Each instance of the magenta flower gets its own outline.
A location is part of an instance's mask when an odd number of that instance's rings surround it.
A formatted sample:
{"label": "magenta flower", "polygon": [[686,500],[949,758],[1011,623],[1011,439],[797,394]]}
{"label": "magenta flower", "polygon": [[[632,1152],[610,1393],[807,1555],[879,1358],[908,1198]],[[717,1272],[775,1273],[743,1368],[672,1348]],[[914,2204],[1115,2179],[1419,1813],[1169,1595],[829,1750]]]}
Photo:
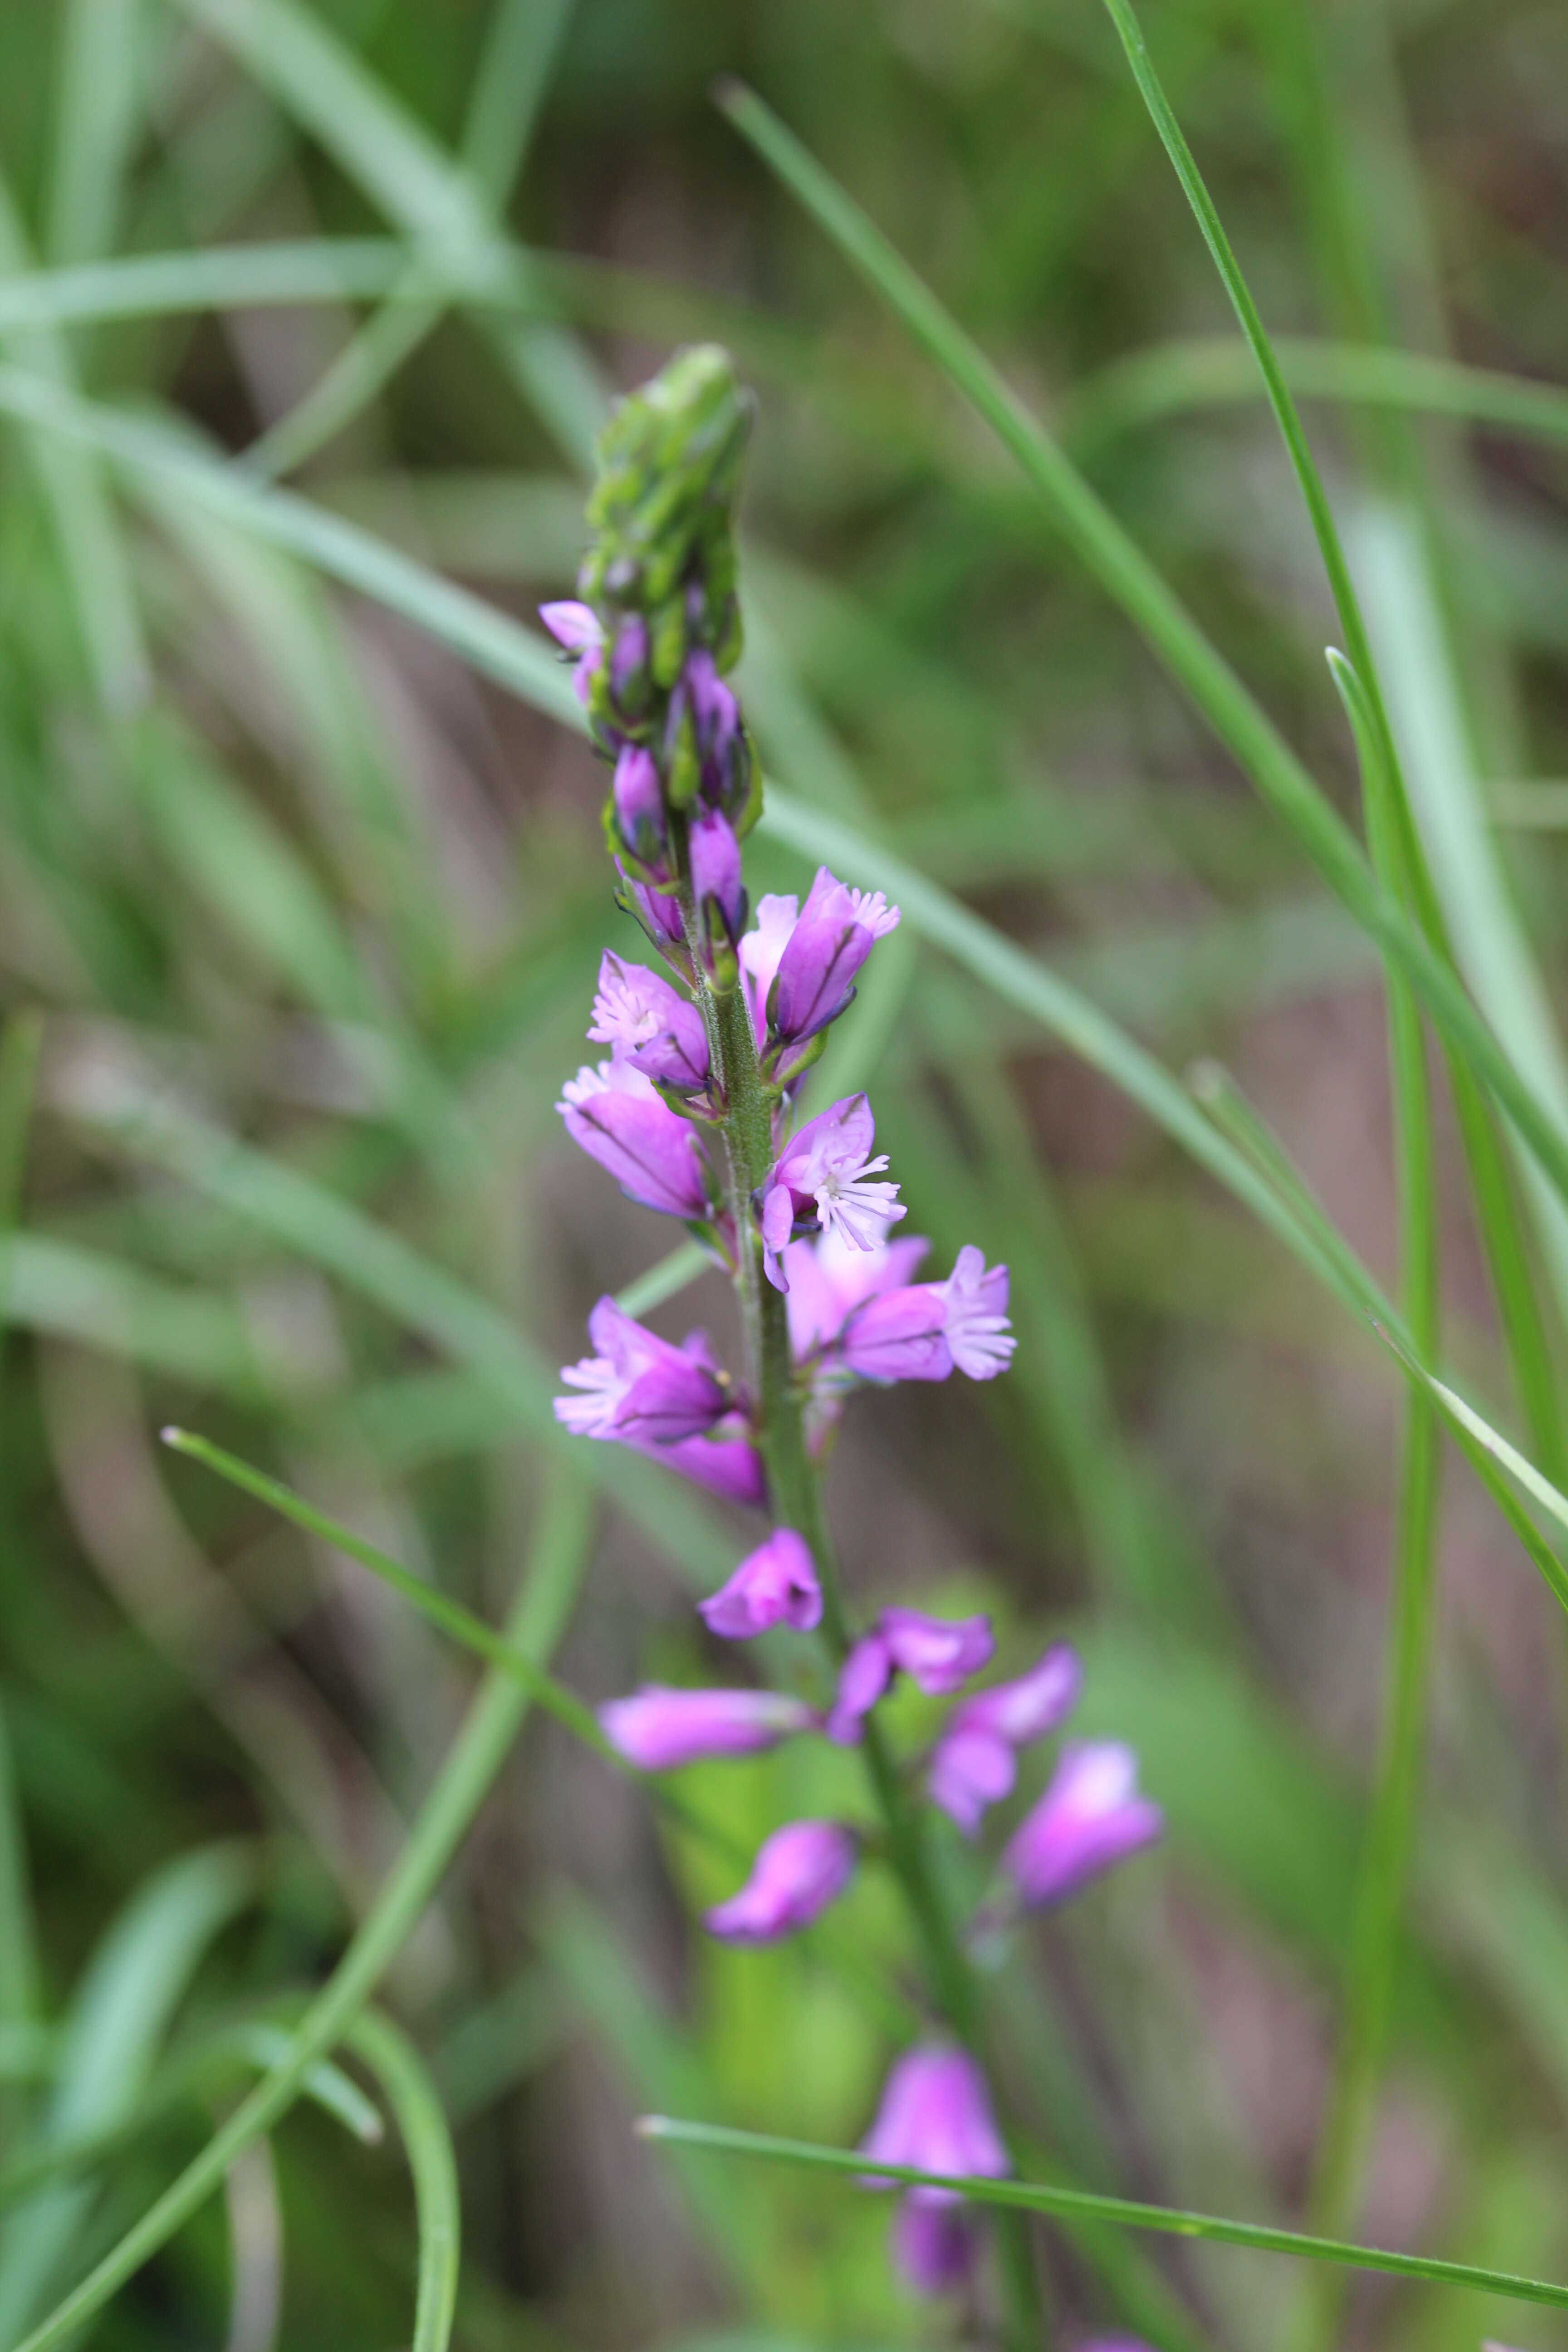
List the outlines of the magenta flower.
{"label": "magenta flower", "polygon": [[805,1124],[784,1148],[764,1188],[760,1210],[766,1274],[775,1288],[788,1289],[779,1256],[801,1223],[816,1223],[857,1249],[870,1250],[885,1240],[885,1228],[908,1213],[896,1201],[897,1183],[872,1181],[888,1164],[886,1154],[871,1156],[875,1120],[864,1093],[844,1098]]}
{"label": "magenta flower", "polygon": [[668,756],[673,763],[681,759],[682,740],[697,769],[697,789],[708,807],[736,816],[743,804],[749,782],[749,763],[737,702],[731,689],[719,677],[712,655],[703,646],[689,655],[670,699],[666,741]]}
{"label": "magenta flower", "polygon": [[649,1079],[661,1079],[683,1090],[695,1091],[706,1084],[710,1065],[709,1043],[699,1011],[668,982],[647,967],[626,963],[608,950],[602,959],[588,1039],[611,1045],[614,1058],[626,1061]]}
{"label": "magenta flower", "polygon": [[798,919],[798,903],[795,895],[780,896],[765,894],[758,903],[755,926],[740,940],[738,953],[758,1046],[764,1045],[767,1028],[766,1003],[777,968]]}
{"label": "magenta flower", "polygon": [[968,1244],[960,1251],[952,1275],[944,1286],[944,1330],[955,1367],[972,1380],[991,1379],[1007,1367],[1016,1345],[1006,1317],[1009,1290],[1008,1268],[1002,1265],[987,1270],[980,1249]]}
{"label": "magenta flower", "polygon": [[620,749],[615,766],[612,793],[617,828],[627,848],[646,864],[660,855],[665,847],[664,807],[660,778],[651,753],[642,746],[627,743]]}
{"label": "magenta flower", "polygon": [[845,1746],[858,1743],[864,1719],[884,1694],[895,1671],[902,1672],[929,1696],[950,1696],[988,1662],[995,1646],[988,1618],[982,1614],[958,1621],[941,1620],[906,1608],[884,1611],[872,1629],[852,1644],[841,1668],[835,1703],[825,1727],[829,1738]]}
{"label": "magenta flower", "polygon": [[1061,1903],[1102,1872],[1159,1838],[1164,1826],[1161,1808],[1137,1792],[1137,1758],[1130,1747],[1113,1741],[1066,1748],[1049,1787],[1018,1828],[1004,1851],[1002,1864],[1026,1907],[1044,1907]]}
{"label": "magenta flower", "polygon": [[770,1033],[784,1043],[803,1044],[841,1015],[853,997],[852,983],[877,941],[897,927],[900,914],[879,893],[868,894],[846,887],[825,866],[820,868],[777,963],[775,978],[764,1002]]}
{"label": "magenta flower", "polygon": [[854,1872],[858,1847],[854,1833],[834,1822],[806,1820],[790,1823],[767,1838],[759,1849],[748,1882],[733,1897],[708,1912],[704,1923],[713,1936],[737,1943],[762,1944],[780,1940],[811,1924],[844,1890]]}
{"label": "magenta flower", "polygon": [[698,1610],[711,1632],[727,1639],[749,1638],[783,1622],[797,1630],[811,1630],[820,1622],[823,1610],[822,1593],[810,1550],[797,1532],[779,1527],[765,1543],[747,1556],[719,1591],[698,1604]]}
{"label": "magenta flower", "polygon": [[[949,2044],[919,2044],[896,2063],[888,2078],[876,2120],[860,2147],[872,2158],[922,2170],[968,2178],[1002,2178],[1011,2170],[1009,2160],[994,2121],[984,2076],[968,2053]],[[970,2255],[966,2234],[916,2216],[955,2215],[960,2191],[918,2186],[906,2191],[895,2232],[894,2252],[910,2281],[921,2293],[941,2293],[961,2283]],[[868,2178],[868,2187],[896,2187]]]}
{"label": "magenta flower", "polygon": [[892,2255],[896,2266],[917,2294],[931,2297],[954,2294],[965,2285],[976,2254],[973,2223],[961,2206],[939,2202],[917,2190],[900,2199],[892,2231]]}
{"label": "magenta flower", "polygon": [[558,644],[568,653],[576,656],[574,667],[574,688],[579,702],[586,710],[590,700],[593,679],[602,658],[605,635],[595,613],[587,604],[573,600],[561,600],[540,606],[540,617]]}
{"label": "magenta flower", "polygon": [[582,1394],[554,1400],[555,1417],[574,1433],[596,1439],[650,1444],[661,1448],[708,1432],[731,1410],[703,1334],[692,1332],[679,1348],[666,1341],[624,1313],[612,1297],[601,1297],[589,1317],[588,1330],[595,1354],[563,1370],[563,1381]]}
{"label": "magenta flower", "polygon": [[647,698],[651,647],[647,623],[642,614],[636,613],[626,614],[619,625],[610,657],[610,692],[612,699],[621,711],[628,713],[639,710]]}
{"label": "magenta flower", "polygon": [[1068,1715],[1081,1688],[1082,1670],[1076,1654],[1067,1643],[1053,1646],[1027,1675],[973,1695],[953,1708],[932,1753],[927,1792],[968,1837],[975,1835],[984,1809],[1010,1793],[1016,1778],[1016,1749],[1049,1735]]}
{"label": "magenta flower", "polygon": [[792,1353],[799,1364],[835,1343],[852,1311],[872,1296],[907,1285],[931,1246],[918,1235],[877,1242],[869,1250],[852,1247],[837,1233],[824,1231],[818,1237],[790,1243],[781,1256],[789,1284],[786,1310]]}
{"label": "magenta flower", "polygon": [[811,1726],[814,1718],[804,1702],[783,1694],[748,1689],[686,1689],[646,1685],[631,1696],[606,1704],[599,1711],[599,1720],[609,1743],[632,1764],[646,1772],[670,1769],[710,1758],[738,1756],[765,1750]]}
{"label": "magenta flower", "polygon": [[701,1151],[692,1127],[663,1101],[647,1077],[626,1061],[613,1061],[581,1069],[576,1078],[564,1083],[558,1108],[574,1140],[614,1177],[631,1199],[658,1212],[688,1220],[705,1220],[710,1213]]}

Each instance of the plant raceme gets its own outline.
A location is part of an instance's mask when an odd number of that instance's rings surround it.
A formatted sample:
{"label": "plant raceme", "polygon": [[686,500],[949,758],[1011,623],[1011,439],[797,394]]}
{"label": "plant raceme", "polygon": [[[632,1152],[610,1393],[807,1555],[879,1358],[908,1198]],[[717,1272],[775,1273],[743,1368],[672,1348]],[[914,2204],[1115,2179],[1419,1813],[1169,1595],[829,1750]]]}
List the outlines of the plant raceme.
{"label": "plant raceme", "polygon": [[[858,1635],[847,1625],[821,1507],[818,1475],[851,1393],[905,1381],[993,1380],[1011,1362],[1007,1270],[966,1245],[945,1278],[921,1279],[930,1244],[898,1230],[906,1216],[864,1092],[799,1117],[808,1075],[877,943],[899,924],[898,909],[819,869],[805,897],[763,896],[751,922],[741,845],[761,809],[761,781],[742,711],[727,678],[742,650],[731,520],[751,415],[723,352],[689,350],[617,409],[603,436],[579,600],[542,607],[612,777],[603,818],[621,907],[637,919],[663,969],[605,952],[587,1034],[606,1055],[563,1085],[559,1109],[571,1138],[640,1205],[681,1221],[735,1281],[746,1357],[739,1376],[721,1368],[700,1331],[674,1345],[602,1297],[588,1319],[592,1353],[564,1370],[557,1418],[579,1436],[631,1446],[731,1501],[767,1510],[773,1528],[698,1611],[710,1635],[738,1643],[784,1626],[824,1642],[829,1668],[819,1700],[761,1686],[644,1688],[601,1709],[606,1738],[633,1766],[652,1772],[762,1751],[799,1734],[864,1750],[885,1822],[875,1849],[895,1863],[928,1942],[933,2032],[897,2060],[864,2147],[878,2159],[949,2174],[1001,2175],[1011,2167],[980,2060],[963,1935],[934,1916],[921,1853],[932,1807],[970,1841],[1015,1787],[1020,1754],[1059,1730],[1080,1692],[1079,1661],[1060,1643],[1021,1676],[974,1688],[994,1651],[990,1622],[889,1606]],[[1136,1758],[1118,1742],[1067,1746],[1044,1792],[1004,1843],[976,1935],[1055,1905],[1160,1834],[1161,1811],[1138,1790]],[[851,1883],[866,1841],[851,1823],[801,1819],[764,1839],[744,1885],[706,1915],[707,1930],[731,1944],[770,1944],[809,1926]],[[900,2200],[894,2253],[915,2288],[937,2294],[960,2285],[973,2265],[973,2231],[952,2192],[915,2189]],[[925,1755],[889,1769],[879,1709],[900,1679],[952,1705]]]}

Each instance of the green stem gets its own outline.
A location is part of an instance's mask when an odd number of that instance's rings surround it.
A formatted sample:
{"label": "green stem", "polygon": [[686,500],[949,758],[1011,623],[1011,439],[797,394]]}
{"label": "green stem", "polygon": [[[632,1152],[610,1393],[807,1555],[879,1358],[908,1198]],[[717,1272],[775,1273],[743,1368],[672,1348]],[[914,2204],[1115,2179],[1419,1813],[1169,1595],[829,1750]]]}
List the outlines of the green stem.
{"label": "green stem", "polygon": [[[16,2352],[45,2352],[76,2332],[174,2236],[219,2187],[236,2158],[277,2123],[300,2095],[313,2067],[342,2041],[423,1912],[512,1745],[531,1700],[512,1674],[499,1668],[488,1674],[404,1850],[342,1959],[307,2011],[293,2039],[291,2055],[261,2081],[177,2179]],[[538,1658],[548,1654],[562,1634],[576,1592],[592,1524],[590,1506],[582,1489],[562,1479],[546,1497],[523,1590],[506,1627],[505,1639]]]}
{"label": "green stem", "polygon": [[[713,990],[700,955],[700,932],[687,878],[682,880],[681,905],[699,1002],[710,1042],[716,1089],[722,1097],[727,1205],[735,1226],[736,1272],[755,1423],[767,1470],[773,1519],[801,1533],[816,1560],[824,1596],[823,1630],[836,1667],[847,1653],[850,1639],[837,1556],[823,1505],[820,1478],[808,1455],[783,1294],[767,1281],[752,1201],[774,1160],[773,1097],[763,1076],[744,992]],[[878,1722],[870,1717],[864,1725],[863,1753],[883,1824],[887,1851],[921,1937],[931,1998],[952,2030],[984,2063],[977,1987],[932,1870],[918,1811],[909,1801]],[[1026,2221],[1014,2214],[998,2219],[1008,2352],[1037,2352],[1046,2321]],[[677,851],[684,877],[687,865],[683,841]]]}

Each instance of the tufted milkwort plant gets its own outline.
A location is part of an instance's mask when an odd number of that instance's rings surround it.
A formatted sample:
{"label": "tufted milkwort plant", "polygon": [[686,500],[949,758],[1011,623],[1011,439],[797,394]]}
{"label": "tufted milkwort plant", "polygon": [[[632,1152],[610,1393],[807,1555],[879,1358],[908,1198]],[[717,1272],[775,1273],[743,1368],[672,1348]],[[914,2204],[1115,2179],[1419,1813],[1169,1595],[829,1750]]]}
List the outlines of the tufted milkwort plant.
{"label": "tufted milkwort plant", "polygon": [[[645,1687],[604,1707],[602,1728],[621,1757],[647,1773],[817,1737],[861,1752],[880,1824],[875,1848],[902,1885],[925,1955],[927,2032],[895,2063],[863,2146],[868,2158],[936,2174],[1000,2178],[1012,2168],[992,2078],[973,1952],[1025,1912],[1055,1905],[1160,1835],[1162,1814],[1138,1790],[1135,1756],[1117,1742],[1066,1746],[1045,1793],[1000,1848],[994,1893],[970,1924],[952,1916],[928,1848],[931,1808],[974,1841],[1015,1784],[1018,1753],[1062,1727],[1080,1688],[1079,1660],[1060,1644],[1017,1679],[984,1684],[994,1644],[989,1622],[891,1605],[861,1628],[849,1621],[820,1483],[842,1416],[858,1390],[1005,1375],[1013,1353],[1006,1273],[973,1243],[934,1277],[882,1152],[867,1094],[814,1105],[811,1075],[869,956],[900,921],[899,908],[819,869],[805,897],[747,898],[742,846],[762,806],[759,766],[731,677],[742,649],[732,521],[751,413],[721,351],[689,349],[618,408],[602,438],[579,600],[543,607],[611,776],[603,820],[621,908],[641,928],[647,961],[605,950],[587,1035],[604,1053],[563,1085],[559,1108],[571,1138],[644,1208],[679,1220],[731,1276],[740,1307],[742,1362],[723,1367],[699,1331],[672,1345],[603,1297],[589,1318],[590,1353],[564,1370],[557,1417],[583,1438],[630,1446],[772,1522],[700,1612],[710,1633],[737,1650],[779,1625],[820,1637],[820,1690],[772,1689],[741,1665],[720,1687]],[[764,1839],[742,1885],[705,1916],[708,1933],[737,1944],[769,1944],[811,1925],[869,1858],[849,1823],[799,1819]],[[970,2217],[954,2191],[917,2185],[899,2200],[894,2255],[913,2287],[934,2295],[966,2285],[978,2251]],[[881,1706],[900,1678],[952,1705],[924,1758],[896,1756]],[[1034,2295],[1027,2245],[1006,2216],[1008,2300],[1015,2336],[1029,2341]]]}

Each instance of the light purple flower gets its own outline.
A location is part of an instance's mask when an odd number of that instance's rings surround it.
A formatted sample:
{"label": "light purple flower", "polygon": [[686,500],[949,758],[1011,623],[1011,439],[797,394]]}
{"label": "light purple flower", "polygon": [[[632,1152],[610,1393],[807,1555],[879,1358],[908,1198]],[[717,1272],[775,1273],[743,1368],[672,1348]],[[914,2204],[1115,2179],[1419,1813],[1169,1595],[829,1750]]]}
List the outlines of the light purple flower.
{"label": "light purple flower", "polygon": [[626,1061],[649,1079],[662,1079],[678,1087],[694,1091],[706,1084],[710,1065],[708,1038],[698,1009],[660,976],[645,966],[626,963],[608,950],[602,959],[588,1039],[612,1046],[614,1058]]}
{"label": "light purple flower", "polygon": [[1016,1344],[1005,1311],[1008,1296],[1008,1269],[1003,1265],[987,1270],[981,1251],[968,1244],[959,1254],[952,1275],[945,1281],[885,1290],[867,1301],[846,1319],[840,1344],[844,1364],[860,1379],[879,1383],[902,1380],[942,1381],[956,1368],[973,1379],[992,1379],[1007,1368]]}
{"label": "light purple flower", "polygon": [[880,893],[869,894],[846,887],[825,867],[820,867],[778,962],[770,999],[764,999],[771,1034],[787,1043],[802,1044],[839,1016],[852,998],[852,984],[876,942],[898,926],[900,916]]}
{"label": "light purple flower", "polygon": [[738,704],[731,689],[719,677],[711,653],[703,646],[689,655],[670,698],[667,740],[670,757],[675,757],[678,741],[689,719],[691,744],[698,762],[700,793],[707,805],[734,815],[744,794],[747,764]]}
{"label": "light purple flower", "polygon": [[988,1662],[995,1646],[989,1621],[983,1613],[958,1621],[940,1619],[907,1609],[890,1609],[881,1613],[874,1627],[852,1645],[841,1668],[835,1703],[825,1727],[829,1738],[845,1746],[859,1741],[862,1721],[884,1694],[895,1671],[902,1672],[929,1696],[950,1696]]}
{"label": "light purple flower", "polygon": [[578,1435],[664,1447],[709,1431],[731,1410],[702,1333],[692,1333],[680,1348],[672,1345],[626,1315],[612,1297],[601,1297],[589,1317],[588,1330],[595,1354],[563,1370],[562,1380],[581,1394],[554,1400],[555,1418]]}
{"label": "light purple flower", "polygon": [[1097,1875],[1161,1836],[1164,1823],[1161,1808],[1137,1791],[1137,1757],[1131,1748],[1118,1742],[1083,1744],[1064,1749],[1052,1782],[1005,1848],[1001,1865],[1013,1881],[1026,1907],[1044,1907],[1062,1902]]}
{"label": "light purple flower", "polygon": [[658,771],[650,752],[641,746],[626,743],[616,756],[612,790],[617,826],[627,847],[646,862],[659,855],[665,845],[664,806]]}
{"label": "light purple flower", "polygon": [[916,1235],[879,1242],[867,1251],[850,1246],[838,1234],[824,1231],[820,1235],[791,1243],[781,1255],[789,1281],[786,1312],[793,1356],[799,1364],[837,1339],[852,1310],[871,1296],[906,1284],[930,1249],[929,1241]]}
{"label": "light purple flower", "polygon": [[693,896],[700,909],[714,904],[721,916],[724,931],[731,941],[738,936],[744,914],[745,896],[742,885],[742,851],[729,819],[717,810],[704,809],[689,826],[689,849]]}
{"label": "light purple flower", "polygon": [[781,896],[769,894],[758,902],[755,926],[745,933],[739,944],[739,957],[757,1043],[762,1047],[766,1036],[766,1003],[778,965],[798,919],[798,901],[795,895]]}
{"label": "light purple flower", "polygon": [[897,1202],[897,1183],[871,1181],[889,1164],[885,1154],[871,1156],[875,1121],[864,1093],[842,1099],[805,1124],[784,1148],[764,1188],[761,1213],[766,1274],[775,1288],[788,1289],[779,1257],[801,1221],[813,1220],[856,1249],[870,1250],[886,1239],[886,1227],[908,1213]]}
{"label": "light purple flower", "polygon": [[650,656],[650,638],[647,621],[641,614],[632,613],[623,617],[616,634],[610,660],[610,694],[616,704],[625,707],[630,698],[639,705],[646,698],[646,680]]}
{"label": "light purple flower", "polygon": [[1016,1749],[1047,1736],[1061,1724],[1076,1702],[1082,1682],[1081,1664],[1068,1644],[1056,1644],[1024,1676],[994,1685],[962,1701],[952,1712],[931,1755],[927,1793],[970,1836],[975,1835],[984,1809],[1010,1793],[1016,1776]]}
{"label": "light purple flower", "polygon": [[608,1741],[626,1759],[646,1772],[669,1769],[709,1758],[761,1752],[809,1727],[814,1718],[804,1702],[781,1693],[745,1689],[684,1689],[651,1685],[599,1708],[599,1720]]}
{"label": "light purple flower", "polygon": [[820,1622],[823,1610],[822,1591],[809,1549],[797,1531],[781,1527],[760,1547],[746,1557],[720,1591],[698,1604],[698,1611],[712,1633],[728,1639],[750,1638],[783,1622],[797,1630],[811,1630]]}
{"label": "light purple flower", "polygon": [[777,1941],[809,1925],[846,1888],[857,1864],[858,1843],[851,1831],[830,1822],[806,1820],[792,1822],[769,1836],[758,1850],[748,1882],[733,1897],[708,1912],[704,1923],[710,1934],[726,1940],[754,1945]]}
{"label": "light purple flower", "polygon": [[[872,2158],[922,2170],[968,2178],[1002,2178],[1012,2168],[994,2117],[984,2076],[969,2054],[949,2044],[917,2045],[896,2063],[889,2076],[876,2120],[860,2147]],[[917,2291],[942,2293],[961,2283],[971,2250],[966,2232],[937,2226],[936,2216],[956,2220],[960,2191],[918,2186],[906,2191],[895,2228],[894,2254]],[[868,2177],[868,2187],[896,2187]]]}
{"label": "light purple flower", "polygon": [[689,1220],[705,1220],[710,1213],[701,1151],[691,1126],[663,1101],[647,1077],[626,1061],[612,1061],[584,1068],[563,1087],[563,1100],[556,1105],[574,1140],[611,1174],[632,1199],[660,1213]]}
{"label": "light purple flower", "polygon": [[566,651],[577,656],[574,668],[574,688],[579,701],[586,709],[590,698],[592,682],[603,656],[605,632],[591,607],[574,600],[561,600],[540,606],[540,616],[549,632]]}

